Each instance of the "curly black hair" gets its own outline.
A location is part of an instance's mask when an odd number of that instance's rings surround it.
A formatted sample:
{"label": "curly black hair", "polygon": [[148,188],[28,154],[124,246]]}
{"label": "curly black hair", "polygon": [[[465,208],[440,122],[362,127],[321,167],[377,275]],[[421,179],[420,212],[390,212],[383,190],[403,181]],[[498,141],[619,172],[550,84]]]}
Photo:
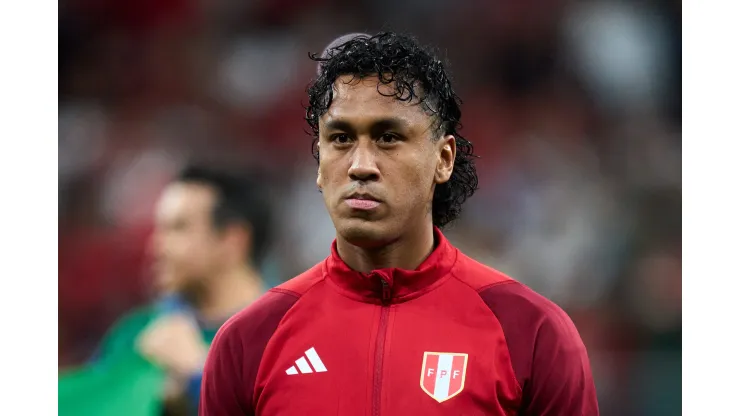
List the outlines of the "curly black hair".
{"label": "curly black hair", "polygon": [[318,161],[319,118],[328,110],[333,98],[333,85],[337,78],[343,75],[353,75],[357,77],[377,76],[382,84],[393,84],[395,91],[390,95],[401,101],[411,102],[416,99],[437,123],[438,138],[444,135],[453,135],[456,143],[456,154],[453,171],[449,181],[435,188],[432,205],[433,224],[441,228],[460,216],[463,202],[475,193],[478,187],[478,179],[474,161],[473,144],[459,134],[461,111],[461,101],[454,91],[443,65],[430,49],[423,47],[411,36],[389,32],[384,32],[373,36],[362,34],[345,36],[336,40],[321,54],[310,53],[309,58],[318,63],[318,76],[307,88],[309,98],[305,118],[311,129],[313,137],[312,148],[314,157]]}

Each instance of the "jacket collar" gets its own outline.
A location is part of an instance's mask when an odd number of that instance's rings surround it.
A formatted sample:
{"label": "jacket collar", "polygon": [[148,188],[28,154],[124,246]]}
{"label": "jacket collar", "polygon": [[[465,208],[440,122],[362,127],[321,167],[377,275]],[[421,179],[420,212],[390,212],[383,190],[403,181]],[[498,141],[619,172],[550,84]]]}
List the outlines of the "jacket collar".
{"label": "jacket collar", "polygon": [[371,303],[386,304],[403,302],[418,297],[442,284],[449,275],[451,269],[457,258],[457,249],[450,243],[436,226],[434,232],[436,247],[423,263],[416,270],[407,270],[396,268],[377,269],[367,273],[358,272],[353,270],[339,257],[335,240],[331,247],[331,253],[324,263],[324,270],[328,280],[344,294],[354,299]]}

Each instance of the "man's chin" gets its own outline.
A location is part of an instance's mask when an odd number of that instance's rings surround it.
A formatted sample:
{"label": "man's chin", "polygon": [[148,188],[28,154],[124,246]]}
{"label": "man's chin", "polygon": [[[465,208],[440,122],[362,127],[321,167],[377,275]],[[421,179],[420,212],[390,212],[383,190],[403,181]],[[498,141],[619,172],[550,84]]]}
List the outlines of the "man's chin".
{"label": "man's chin", "polygon": [[347,242],[355,246],[368,249],[378,248],[386,245],[395,239],[389,226],[382,221],[375,221],[356,218],[350,219],[343,219],[335,224],[338,236]]}
{"label": "man's chin", "polygon": [[164,276],[159,278],[156,282],[155,287],[157,294],[161,296],[176,295],[180,295],[191,290],[191,286],[195,286],[183,278],[165,277]]}

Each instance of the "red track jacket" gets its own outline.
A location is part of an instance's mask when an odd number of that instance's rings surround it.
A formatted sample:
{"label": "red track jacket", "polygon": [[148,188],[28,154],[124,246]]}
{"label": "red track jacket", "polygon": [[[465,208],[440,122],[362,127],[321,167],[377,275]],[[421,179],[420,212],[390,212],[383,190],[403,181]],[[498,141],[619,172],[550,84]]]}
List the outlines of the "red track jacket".
{"label": "red track jacket", "polygon": [[559,307],[518,282],[461,254],[435,229],[437,248],[417,270],[384,269],[365,274],[353,271],[339,258],[334,244],[329,258],[301,275],[268,292],[262,298],[228,321],[213,342],[204,373],[200,406],[200,416],[275,415],[556,415],[561,416],[598,415],[595,389],[585,348],[571,320]]}

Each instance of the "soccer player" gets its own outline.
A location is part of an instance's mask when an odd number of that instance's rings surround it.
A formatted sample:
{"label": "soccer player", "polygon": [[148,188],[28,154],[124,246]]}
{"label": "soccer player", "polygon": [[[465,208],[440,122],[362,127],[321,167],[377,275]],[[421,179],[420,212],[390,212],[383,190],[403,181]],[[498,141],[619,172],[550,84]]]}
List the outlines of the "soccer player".
{"label": "soccer player", "polygon": [[[163,192],[157,206],[154,231],[151,241],[157,288],[162,295],[157,303],[134,311],[119,321],[104,339],[99,352],[87,368],[69,377],[60,376],[60,389],[70,393],[60,398],[60,414],[129,415],[196,414],[200,390],[201,374],[208,348],[219,327],[230,317],[264,293],[264,283],[257,266],[265,253],[270,231],[270,211],[264,194],[256,184],[236,176],[205,168],[192,166],[185,169]],[[100,394],[90,394],[97,389]]]}
{"label": "soccer player", "polygon": [[214,341],[204,372],[200,409],[201,416],[250,415],[559,415],[599,415],[587,352],[571,319],[557,306],[507,275],[472,260],[450,244],[439,229],[459,216],[462,203],[476,191],[477,183],[471,144],[457,132],[462,110],[441,62],[409,36],[383,32],[375,36],[355,35],[334,41],[321,56],[311,56],[319,63],[319,76],[310,87],[306,118],[316,138],[317,183],[337,232],[327,259],[275,289],[225,323]]}

